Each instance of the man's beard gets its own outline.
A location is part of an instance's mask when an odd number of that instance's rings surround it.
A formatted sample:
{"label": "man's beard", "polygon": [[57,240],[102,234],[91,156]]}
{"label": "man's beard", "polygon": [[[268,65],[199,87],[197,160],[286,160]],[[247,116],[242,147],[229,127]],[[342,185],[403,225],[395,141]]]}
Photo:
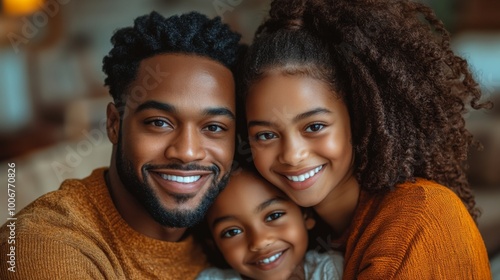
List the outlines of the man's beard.
{"label": "man's beard", "polygon": [[[161,166],[154,166],[154,168],[164,168],[182,170],[208,170],[213,172],[213,179],[211,184],[201,200],[200,204],[194,209],[189,210],[169,209],[164,207],[147,182],[148,176],[147,170],[152,168],[152,165],[146,164],[141,167],[143,181],[141,181],[135,172],[131,161],[124,156],[121,138],[121,132],[120,134],[117,146],[116,165],[117,171],[121,181],[125,187],[143,206],[155,221],[164,226],[176,228],[182,228],[194,226],[204,218],[206,212],[217,196],[225,187],[228,183],[230,172],[226,172],[218,182],[220,170],[215,164],[210,167],[201,166],[194,164],[183,165],[179,164],[172,164]],[[193,197],[193,195],[187,194],[170,194],[179,204],[185,202]]]}

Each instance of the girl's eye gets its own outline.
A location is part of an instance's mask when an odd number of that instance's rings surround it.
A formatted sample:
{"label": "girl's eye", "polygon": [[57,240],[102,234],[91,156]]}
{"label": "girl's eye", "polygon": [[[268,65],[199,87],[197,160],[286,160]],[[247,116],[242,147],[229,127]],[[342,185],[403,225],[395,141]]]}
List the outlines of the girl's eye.
{"label": "girl's eye", "polygon": [[206,131],[207,130],[211,132],[220,132],[225,130],[225,129],[218,125],[209,125],[206,127]]}
{"label": "girl's eye", "polygon": [[323,124],[315,123],[310,125],[306,128],[306,132],[315,132],[319,131],[324,128],[324,125]]}
{"label": "girl's eye", "polygon": [[276,136],[274,133],[268,132],[261,132],[263,133],[259,133],[256,135],[256,139],[262,141],[270,140],[277,137]]}
{"label": "girl's eye", "polygon": [[235,236],[243,232],[239,229],[235,228],[234,229],[230,229],[223,232],[222,231],[221,237],[224,238],[230,238]]}
{"label": "girl's eye", "polygon": [[267,216],[265,220],[266,222],[270,222],[278,219],[284,215],[286,214],[283,212],[274,212]]}

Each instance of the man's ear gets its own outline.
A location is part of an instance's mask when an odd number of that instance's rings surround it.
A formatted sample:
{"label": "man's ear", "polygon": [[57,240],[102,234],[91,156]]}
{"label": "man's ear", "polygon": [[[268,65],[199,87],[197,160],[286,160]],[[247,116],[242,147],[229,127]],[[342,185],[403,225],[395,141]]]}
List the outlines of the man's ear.
{"label": "man's ear", "polygon": [[114,103],[110,102],[107,106],[107,119],[106,126],[108,138],[112,144],[116,145],[118,142],[120,130],[120,116],[119,112]]}
{"label": "man's ear", "polygon": [[316,221],[313,214],[311,209],[307,208],[308,209],[304,209],[303,214],[303,216],[305,224],[307,230],[310,230],[315,227]]}

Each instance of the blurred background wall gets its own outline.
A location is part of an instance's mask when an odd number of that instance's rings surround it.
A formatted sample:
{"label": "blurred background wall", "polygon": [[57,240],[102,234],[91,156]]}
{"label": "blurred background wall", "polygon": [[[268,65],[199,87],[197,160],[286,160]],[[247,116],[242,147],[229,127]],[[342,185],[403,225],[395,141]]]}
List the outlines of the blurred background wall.
{"label": "blurred background wall", "polygon": [[[97,166],[109,165],[111,147],[105,135],[105,106],[111,100],[103,84],[104,76],[101,70],[102,59],[111,48],[110,37],[117,28],[132,25],[135,17],[155,10],[166,16],[196,10],[213,17],[218,15],[243,35],[243,42],[250,43],[256,29],[268,11],[270,0],[139,0],[0,0],[0,163],[0,182],[7,182],[7,163],[16,163],[17,211],[42,194],[57,189],[63,179],[74,177],[82,178]],[[475,188],[479,205],[484,209],[479,225],[492,256],[500,252],[500,239],[497,234],[500,230],[500,9],[500,0],[425,0],[443,21],[452,34],[452,47],[468,60],[487,98],[498,104],[494,111],[472,113],[466,116],[467,124],[484,146],[483,152],[471,151],[469,177]],[[4,186],[0,201],[0,224],[7,215],[7,198]]]}

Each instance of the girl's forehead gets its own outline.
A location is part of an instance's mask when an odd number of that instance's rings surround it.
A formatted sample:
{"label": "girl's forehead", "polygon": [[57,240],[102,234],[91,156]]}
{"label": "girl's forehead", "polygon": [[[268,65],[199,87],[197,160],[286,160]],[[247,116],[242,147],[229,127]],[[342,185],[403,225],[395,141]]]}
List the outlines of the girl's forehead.
{"label": "girl's forehead", "polygon": [[238,174],[232,176],[227,186],[219,195],[210,209],[209,216],[220,215],[223,213],[250,212],[255,213],[259,205],[271,199],[276,199],[280,201],[289,201],[289,198],[278,189],[263,179],[253,174],[244,171]]}
{"label": "girl's forehead", "polygon": [[287,123],[291,122],[299,116],[310,112],[319,110],[333,112],[343,111],[344,103],[337,93],[335,93],[327,83],[307,76],[297,75],[283,75],[278,74],[267,76],[254,85],[248,95],[246,101],[246,113],[248,122],[257,121],[257,122],[264,121],[275,123]]}

